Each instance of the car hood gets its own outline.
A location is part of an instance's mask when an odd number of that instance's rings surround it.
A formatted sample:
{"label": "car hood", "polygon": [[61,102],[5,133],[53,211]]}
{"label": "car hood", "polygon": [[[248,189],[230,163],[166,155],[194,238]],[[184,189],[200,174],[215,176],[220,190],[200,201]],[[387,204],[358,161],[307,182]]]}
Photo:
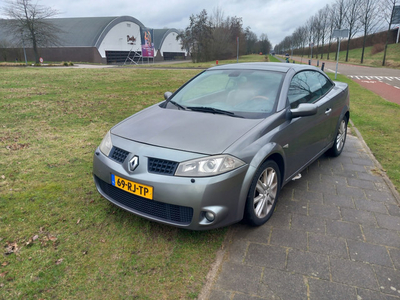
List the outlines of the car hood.
{"label": "car hood", "polygon": [[215,114],[162,108],[157,105],[140,112],[128,118],[112,128],[111,133],[118,136],[134,141],[147,144],[168,148],[205,154],[217,154],[221,153],[252,128],[262,121],[262,119],[247,119]]}

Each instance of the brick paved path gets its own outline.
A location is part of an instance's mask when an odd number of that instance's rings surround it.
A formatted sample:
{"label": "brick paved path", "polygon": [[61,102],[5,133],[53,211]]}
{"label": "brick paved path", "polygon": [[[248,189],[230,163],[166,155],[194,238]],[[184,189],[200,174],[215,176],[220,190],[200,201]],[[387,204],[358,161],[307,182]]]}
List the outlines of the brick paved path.
{"label": "brick paved path", "polygon": [[338,158],[322,157],[302,173],[302,179],[290,183],[283,189],[274,215],[264,226],[253,228],[243,224],[237,224],[229,228],[224,258],[205,298],[222,300],[227,299],[286,299],[290,300],[299,299],[317,300],[328,299],[363,300],[368,299],[391,300],[400,299],[400,210],[397,200],[398,194],[392,193],[373,158],[360,139],[349,135],[342,155]]}

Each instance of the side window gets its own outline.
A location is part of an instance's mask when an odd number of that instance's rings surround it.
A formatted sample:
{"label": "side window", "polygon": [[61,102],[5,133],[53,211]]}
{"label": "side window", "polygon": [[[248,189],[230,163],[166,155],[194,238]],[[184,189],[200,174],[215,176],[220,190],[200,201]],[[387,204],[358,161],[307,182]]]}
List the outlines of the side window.
{"label": "side window", "polygon": [[296,108],[299,104],[304,103],[313,103],[325,93],[323,88],[323,84],[327,84],[326,82],[330,83],[324,76],[315,71],[302,71],[297,74],[293,77],[289,88],[288,97],[291,108]]}
{"label": "side window", "polygon": [[323,75],[319,73],[318,72],[318,77],[321,85],[322,87],[322,92],[323,96],[325,94],[332,88],[333,84]]}

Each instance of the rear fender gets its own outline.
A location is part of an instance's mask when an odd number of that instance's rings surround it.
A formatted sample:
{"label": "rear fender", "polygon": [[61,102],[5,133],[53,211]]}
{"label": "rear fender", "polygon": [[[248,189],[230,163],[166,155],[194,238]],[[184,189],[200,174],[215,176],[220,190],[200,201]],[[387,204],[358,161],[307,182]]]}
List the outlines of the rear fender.
{"label": "rear fender", "polygon": [[347,121],[349,121],[350,117],[349,107],[346,105],[342,110],[340,116],[336,125],[335,132],[334,136],[333,134],[333,139],[329,145],[328,149],[329,148],[333,145],[333,144],[336,138],[336,135],[338,131],[341,121],[346,115],[347,117]]}

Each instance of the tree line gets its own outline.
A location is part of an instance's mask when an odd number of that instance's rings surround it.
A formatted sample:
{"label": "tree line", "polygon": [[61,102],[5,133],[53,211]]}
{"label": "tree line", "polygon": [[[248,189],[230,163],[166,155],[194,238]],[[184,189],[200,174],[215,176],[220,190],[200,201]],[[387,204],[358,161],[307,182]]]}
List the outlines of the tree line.
{"label": "tree line", "polygon": [[224,17],[224,13],[217,7],[210,17],[205,9],[198,14],[189,16],[190,24],[178,34],[177,39],[182,41],[182,48],[186,50],[190,53],[193,62],[201,62],[224,59],[235,58],[238,52],[239,55],[257,53],[268,54],[272,47],[267,35],[262,33],[259,39],[250,27],[243,28],[242,18],[238,17]]}
{"label": "tree line", "polygon": [[289,52],[295,49],[300,50],[303,57],[306,48],[314,48],[316,57],[324,58],[324,49],[327,49],[327,59],[329,59],[329,53],[335,51],[334,46],[337,40],[334,36],[334,29],[349,29],[349,34],[347,43],[346,56],[345,60],[347,63],[350,47],[350,42],[355,36],[360,35],[363,37],[361,57],[359,62],[363,63],[367,38],[367,36],[382,30],[384,25],[388,29],[386,37],[386,41],[384,49],[384,56],[382,65],[385,65],[387,45],[389,38],[389,33],[392,26],[394,7],[400,3],[400,0],[337,0],[331,5],[327,5],[318,11],[315,15],[310,17],[305,24],[296,28],[292,35],[287,36],[278,44],[274,48],[275,52],[279,53],[284,52]]}

